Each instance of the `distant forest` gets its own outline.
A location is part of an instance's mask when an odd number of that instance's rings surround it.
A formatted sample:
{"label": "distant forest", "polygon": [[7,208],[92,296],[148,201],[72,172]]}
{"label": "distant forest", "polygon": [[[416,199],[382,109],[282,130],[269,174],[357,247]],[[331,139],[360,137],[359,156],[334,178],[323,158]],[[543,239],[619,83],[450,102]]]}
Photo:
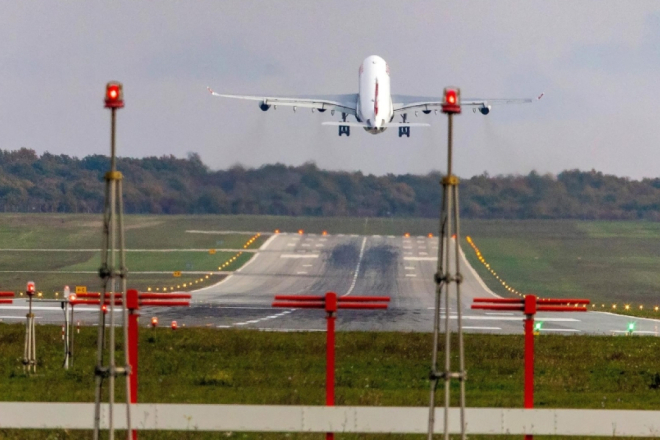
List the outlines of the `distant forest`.
{"label": "distant forest", "polygon": [[[310,163],[295,167],[278,164],[252,169],[237,165],[225,170],[214,171],[205,166],[197,154],[190,154],[186,160],[172,156],[118,159],[118,169],[124,173],[124,204],[126,213],[157,214],[257,214],[303,216],[437,217],[441,201],[440,173],[373,176],[359,172],[325,171]],[[660,221],[660,178],[637,180],[590,171],[569,170],[556,175],[540,174],[491,176],[484,174],[460,180],[461,215],[467,218],[492,219],[643,219]],[[0,151],[0,212],[40,212],[101,213],[104,201],[104,175],[110,166],[108,156],[94,155],[80,158],[46,153],[40,156],[30,148],[16,151]]]}

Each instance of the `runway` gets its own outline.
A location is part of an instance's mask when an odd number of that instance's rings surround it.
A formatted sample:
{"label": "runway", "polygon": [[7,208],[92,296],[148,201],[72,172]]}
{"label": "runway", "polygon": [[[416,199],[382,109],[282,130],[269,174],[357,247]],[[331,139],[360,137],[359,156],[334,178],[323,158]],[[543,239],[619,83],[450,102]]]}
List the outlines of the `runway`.
{"label": "runway", "polygon": [[[321,331],[325,329],[325,311],[310,309],[275,309],[271,307],[275,294],[323,294],[332,290],[340,296],[389,296],[391,300],[388,310],[339,310],[337,320],[337,330],[432,332],[435,284],[433,280],[437,262],[438,238],[421,236],[413,237],[390,236],[326,235],[280,233],[271,236],[247,264],[217,284],[194,292],[191,308],[142,310],[145,326],[151,316],[158,316],[162,325],[176,319],[180,326],[206,326],[216,328],[243,328],[278,331]],[[536,320],[542,322],[541,333],[619,335],[627,333],[629,323],[635,322],[635,335],[660,335],[660,320],[634,318],[602,312],[570,313],[539,313]],[[490,312],[469,309],[473,298],[494,296],[462,255],[459,261],[464,280],[461,285],[463,327],[466,332],[479,333],[523,334],[522,314],[518,312]],[[62,322],[63,314],[58,305],[51,304],[36,310],[37,323]],[[0,320],[14,323],[26,314],[25,306],[17,300],[16,305],[0,307]],[[76,310],[77,319],[86,324],[96,323],[97,316],[91,308]],[[458,324],[454,295],[449,308],[451,328],[455,330]]]}

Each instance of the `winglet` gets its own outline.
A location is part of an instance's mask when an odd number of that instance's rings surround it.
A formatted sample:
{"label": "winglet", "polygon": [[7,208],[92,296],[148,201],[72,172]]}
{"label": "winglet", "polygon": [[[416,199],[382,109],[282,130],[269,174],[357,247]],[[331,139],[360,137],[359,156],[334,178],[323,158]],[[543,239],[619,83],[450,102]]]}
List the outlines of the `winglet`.
{"label": "winglet", "polygon": [[541,93],[537,98],[537,100],[541,100],[541,99],[544,95],[544,93]]}

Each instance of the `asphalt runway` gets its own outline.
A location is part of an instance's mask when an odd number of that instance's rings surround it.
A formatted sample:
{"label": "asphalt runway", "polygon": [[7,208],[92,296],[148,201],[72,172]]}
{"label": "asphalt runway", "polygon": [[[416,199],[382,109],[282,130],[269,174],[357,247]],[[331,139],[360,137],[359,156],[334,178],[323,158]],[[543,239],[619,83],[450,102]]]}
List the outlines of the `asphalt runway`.
{"label": "asphalt runway", "polygon": [[[143,323],[147,325],[151,316],[158,316],[162,325],[176,319],[180,326],[205,326],[217,328],[243,328],[278,331],[320,331],[325,329],[325,311],[312,309],[276,309],[271,307],[275,294],[309,294],[320,295],[332,290],[340,296],[389,296],[391,300],[388,310],[338,310],[337,330],[431,332],[433,324],[436,261],[438,249],[438,238],[389,236],[327,235],[280,233],[271,236],[248,263],[216,285],[193,292],[193,300],[190,308],[143,310]],[[635,323],[634,335],[660,335],[660,321],[598,312],[574,313],[539,313],[536,320],[542,322],[541,333],[620,335],[627,333],[629,323]],[[460,263],[464,280],[461,285],[462,299],[463,327],[466,332],[481,332],[511,334],[523,334],[522,314],[518,312],[492,312],[469,309],[474,297],[495,297],[470,266],[462,255]],[[57,304],[38,303],[35,310],[37,323],[61,323],[64,315]],[[0,320],[11,323],[24,318],[27,305],[17,299],[14,305],[0,306]],[[98,322],[93,307],[76,308],[76,319],[87,325]],[[455,295],[449,307],[451,328],[455,330],[457,326]]]}

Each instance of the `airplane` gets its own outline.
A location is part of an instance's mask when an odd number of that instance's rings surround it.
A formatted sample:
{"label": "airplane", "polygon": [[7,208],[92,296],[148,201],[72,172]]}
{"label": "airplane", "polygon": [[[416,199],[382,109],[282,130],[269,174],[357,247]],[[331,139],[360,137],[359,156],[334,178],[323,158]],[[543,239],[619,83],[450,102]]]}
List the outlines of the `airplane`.
{"label": "airplane", "polygon": [[[410,128],[430,126],[426,123],[408,123],[407,115],[409,111],[413,111],[417,117],[419,109],[425,114],[430,114],[434,110],[436,114],[442,105],[442,97],[433,97],[402,95],[391,95],[390,90],[390,69],[385,60],[378,56],[373,55],[366,58],[359,67],[359,92],[354,94],[279,97],[273,96],[254,96],[216,93],[210,87],[206,87],[212,95],[218,97],[260,101],[259,106],[262,111],[268,111],[272,105],[275,110],[279,106],[292,106],[294,112],[299,108],[311,108],[312,112],[316,110],[322,113],[330,108],[332,116],[337,111],[341,112],[341,122],[323,122],[322,125],[331,126],[338,126],[338,133],[340,137],[344,134],[350,137],[350,127],[360,127],[372,134],[379,134],[391,127],[399,128],[399,137],[410,136]],[[484,115],[488,115],[494,105],[531,103],[542,98],[542,94],[536,98],[492,99],[461,99],[460,105],[473,107],[474,114],[477,110]],[[395,115],[400,115],[403,120],[399,123],[393,122]],[[347,122],[348,115],[354,116],[357,122]]]}

